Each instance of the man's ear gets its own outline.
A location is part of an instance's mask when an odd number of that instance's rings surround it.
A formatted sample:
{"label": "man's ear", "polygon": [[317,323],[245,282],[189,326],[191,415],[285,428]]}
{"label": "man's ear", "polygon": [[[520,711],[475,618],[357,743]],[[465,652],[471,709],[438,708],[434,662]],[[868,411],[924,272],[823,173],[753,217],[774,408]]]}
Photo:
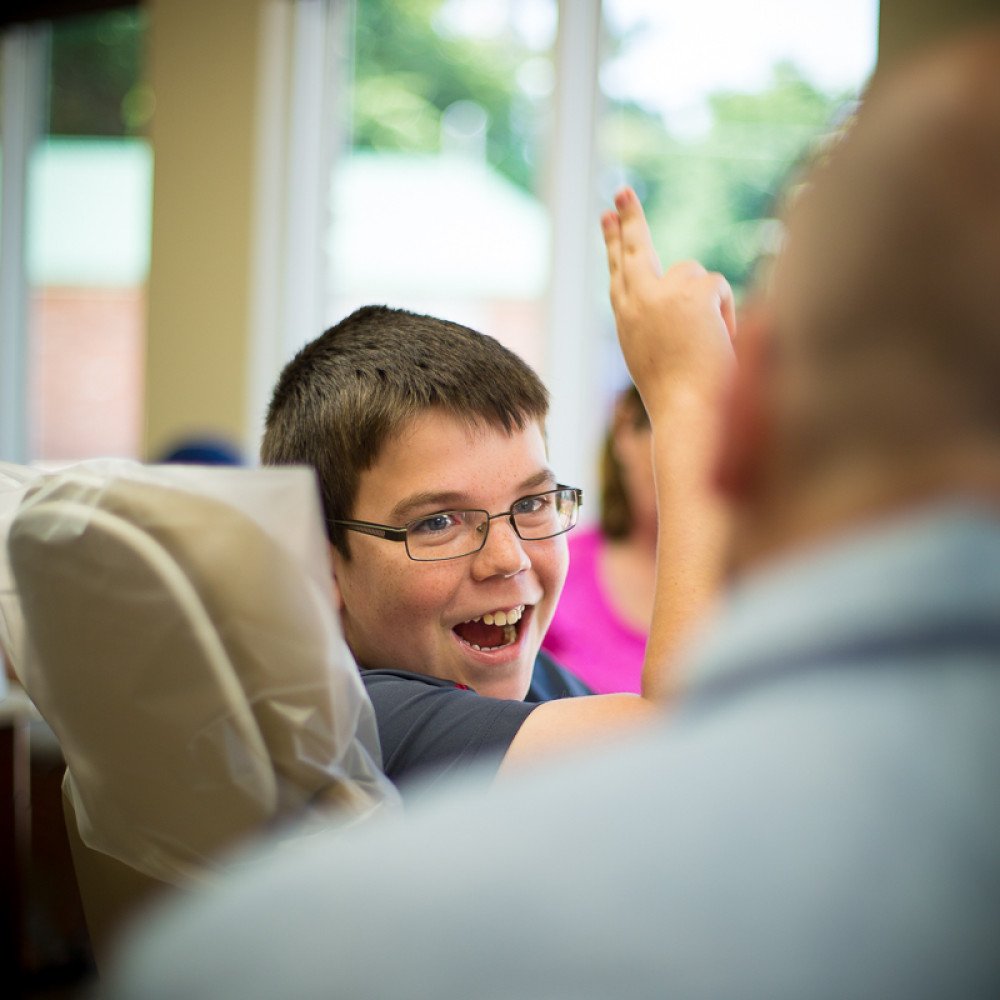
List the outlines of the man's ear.
{"label": "man's ear", "polygon": [[339,613],[343,613],[344,607],[344,603],[340,588],[337,583],[336,570],[339,554],[333,544],[329,542],[328,547],[328,552],[330,572],[331,593],[334,605]]}
{"label": "man's ear", "polygon": [[747,503],[758,492],[770,444],[771,420],[767,400],[768,360],[771,331],[769,311],[760,305],[741,316],[738,338],[735,343],[737,359],[734,375],[722,407],[721,430],[713,480],[716,488],[725,499],[735,504]]}

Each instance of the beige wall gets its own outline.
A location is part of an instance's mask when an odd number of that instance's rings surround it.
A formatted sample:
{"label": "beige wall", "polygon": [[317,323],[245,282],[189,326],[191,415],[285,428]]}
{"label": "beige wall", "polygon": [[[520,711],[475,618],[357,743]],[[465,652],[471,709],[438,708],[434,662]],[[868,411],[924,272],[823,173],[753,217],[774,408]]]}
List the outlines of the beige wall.
{"label": "beige wall", "polygon": [[147,61],[156,102],[151,131],[154,153],[153,220],[148,302],[144,451],[151,458],[182,434],[209,431],[242,440],[245,415],[251,292],[251,252],[256,134],[254,127],[260,40],[258,28],[260,0],[149,0],[150,47]]}

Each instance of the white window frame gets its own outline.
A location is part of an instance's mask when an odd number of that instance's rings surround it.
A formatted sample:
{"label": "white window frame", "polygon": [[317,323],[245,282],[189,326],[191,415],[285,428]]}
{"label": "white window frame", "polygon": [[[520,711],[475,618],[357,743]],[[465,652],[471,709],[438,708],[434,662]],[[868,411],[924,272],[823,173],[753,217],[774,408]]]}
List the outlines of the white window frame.
{"label": "white window frame", "polygon": [[50,28],[46,25],[17,25],[4,30],[0,42],[2,46],[2,102],[0,106],[0,146],[2,150],[2,178],[0,184],[0,320],[0,459],[25,464],[29,453],[29,380],[28,336],[30,284],[27,266],[27,193],[30,161],[43,133],[50,38]]}

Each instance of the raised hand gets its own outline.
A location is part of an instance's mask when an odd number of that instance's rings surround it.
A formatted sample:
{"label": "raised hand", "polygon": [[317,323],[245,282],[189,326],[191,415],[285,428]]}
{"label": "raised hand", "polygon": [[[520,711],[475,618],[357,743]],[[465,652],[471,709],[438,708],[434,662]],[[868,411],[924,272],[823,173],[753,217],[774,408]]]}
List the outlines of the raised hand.
{"label": "raised hand", "polygon": [[711,273],[696,262],[682,262],[662,272],[640,203],[631,188],[617,194],[614,211],[604,213],[601,222],[608,255],[611,299],[623,354],[651,419],[658,517],[657,578],[653,618],[647,643],[643,682],[644,696],[669,701],[682,681],[674,669],[675,653],[718,589],[728,522],[726,510],[712,487],[723,389],[733,365],[734,306],[731,288],[721,275]]}
{"label": "raised hand", "polygon": [[721,274],[710,272],[695,261],[680,262],[662,272],[642,208],[635,192],[626,187],[615,196],[616,210],[604,213],[601,220],[608,258],[611,301],[625,361],[648,409],[657,409],[664,395],[680,388],[701,393],[714,405],[733,361],[733,339],[735,335],[735,310],[731,287]]}

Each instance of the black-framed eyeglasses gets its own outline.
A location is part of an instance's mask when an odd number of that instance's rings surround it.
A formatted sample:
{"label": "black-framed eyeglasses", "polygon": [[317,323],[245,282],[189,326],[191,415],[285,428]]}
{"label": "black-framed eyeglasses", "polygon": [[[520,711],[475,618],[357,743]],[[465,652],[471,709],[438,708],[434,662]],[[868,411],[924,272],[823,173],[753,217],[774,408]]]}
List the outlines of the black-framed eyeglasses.
{"label": "black-framed eyeglasses", "polygon": [[330,523],[358,532],[391,541],[405,543],[408,558],[417,561],[437,561],[457,558],[476,553],[485,546],[492,519],[507,517],[518,538],[527,541],[543,540],[565,533],[576,525],[583,497],[583,489],[559,485],[555,489],[523,497],[514,502],[509,510],[494,514],[482,509],[444,510],[428,514],[399,527],[358,520],[331,520]]}

